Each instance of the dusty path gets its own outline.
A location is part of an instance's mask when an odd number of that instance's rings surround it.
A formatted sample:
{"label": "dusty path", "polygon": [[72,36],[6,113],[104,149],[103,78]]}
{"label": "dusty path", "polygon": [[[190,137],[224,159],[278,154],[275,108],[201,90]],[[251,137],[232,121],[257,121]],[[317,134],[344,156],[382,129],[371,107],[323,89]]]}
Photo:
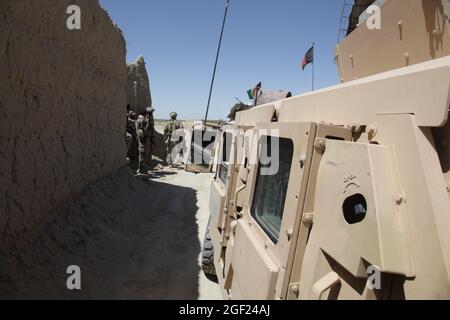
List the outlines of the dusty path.
{"label": "dusty path", "polygon": [[[220,294],[216,285],[206,280],[201,273],[199,265],[200,246],[206,224],[208,213],[207,207],[209,196],[210,175],[196,175],[177,170],[158,170],[152,174],[150,181],[136,180],[127,167],[117,174],[102,180],[86,189],[82,195],[56,212],[54,221],[49,222],[33,243],[13,254],[0,256],[0,298],[89,299],[220,299]],[[82,273],[82,291],[69,291],[66,286],[67,275],[66,270],[69,265],[79,265]]]}
{"label": "dusty path", "polygon": [[[161,182],[182,187],[190,188],[197,191],[197,207],[198,207],[196,215],[197,225],[197,234],[200,245],[202,245],[209,218],[209,202],[211,182],[213,175],[211,174],[195,174],[184,172],[186,171],[169,169],[168,172],[176,171],[177,175],[164,175],[160,178],[154,180]],[[204,300],[212,299],[215,300],[222,299],[220,291],[217,285],[208,280],[204,275],[203,272],[199,272],[199,299]],[[199,257],[199,265],[200,263],[200,255]]]}

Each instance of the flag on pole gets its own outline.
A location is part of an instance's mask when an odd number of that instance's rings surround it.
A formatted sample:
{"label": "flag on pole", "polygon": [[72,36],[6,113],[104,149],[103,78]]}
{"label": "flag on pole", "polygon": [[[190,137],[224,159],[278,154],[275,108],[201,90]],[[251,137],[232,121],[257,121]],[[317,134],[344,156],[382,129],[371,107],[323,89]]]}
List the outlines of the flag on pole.
{"label": "flag on pole", "polygon": [[247,92],[248,98],[251,100],[255,99],[254,98],[253,93],[253,89],[249,89]]}
{"label": "flag on pole", "polygon": [[305,55],[304,59],[302,61],[302,70],[304,70],[307,65],[314,62],[314,46],[312,46],[307,52]]}
{"label": "flag on pole", "polygon": [[251,100],[256,99],[258,95],[258,91],[261,89],[262,85],[262,83],[260,82],[253,88],[247,91],[248,98]]}

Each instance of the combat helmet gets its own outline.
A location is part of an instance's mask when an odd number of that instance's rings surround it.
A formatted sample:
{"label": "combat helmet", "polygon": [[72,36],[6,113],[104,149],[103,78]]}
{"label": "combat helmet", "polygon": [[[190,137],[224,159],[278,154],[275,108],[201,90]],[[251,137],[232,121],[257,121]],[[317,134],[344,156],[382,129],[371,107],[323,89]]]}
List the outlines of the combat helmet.
{"label": "combat helmet", "polygon": [[172,120],[176,120],[178,116],[179,115],[175,112],[173,112],[170,114],[170,117]]}
{"label": "combat helmet", "polygon": [[143,115],[139,115],[136,121],[138,125],[142,125],[144,123],[145,117]]}

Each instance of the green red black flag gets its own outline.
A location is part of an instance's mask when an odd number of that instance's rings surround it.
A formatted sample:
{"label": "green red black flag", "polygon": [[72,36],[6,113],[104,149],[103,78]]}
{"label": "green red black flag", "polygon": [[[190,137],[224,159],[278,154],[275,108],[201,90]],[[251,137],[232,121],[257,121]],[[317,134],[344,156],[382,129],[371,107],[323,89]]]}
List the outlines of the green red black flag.
{"label": "green red black flag", "polygon": [[307,65],[311,63],[313,63],[314,59],[314,46],[312,46],[307,52],[303,60],[302,61],[302,70],[304,70]]}

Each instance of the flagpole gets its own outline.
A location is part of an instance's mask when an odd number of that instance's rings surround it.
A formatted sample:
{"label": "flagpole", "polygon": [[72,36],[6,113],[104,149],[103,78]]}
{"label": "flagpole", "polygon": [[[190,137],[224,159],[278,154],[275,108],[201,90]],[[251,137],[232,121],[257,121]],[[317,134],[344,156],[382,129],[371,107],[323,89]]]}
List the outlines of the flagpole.
{"label": "flagpole", "polygon": [[216,57],[213,74],[211,84],[209,95],[206,112],[204,123],[206,127],[208,118],[210,106],[212,95],[215,79],[216,72],[219,58],[224,30],[227,18],[228,9],[230,0],[226,0],[226,5],[225,10],[222,27],[218,46]]}
{"label": "flagpole", "polygon": [[316,90],[315,89],[315,44],[314,41],[312,46],[313,48],[313,54],[312,71],[312,91]]}

